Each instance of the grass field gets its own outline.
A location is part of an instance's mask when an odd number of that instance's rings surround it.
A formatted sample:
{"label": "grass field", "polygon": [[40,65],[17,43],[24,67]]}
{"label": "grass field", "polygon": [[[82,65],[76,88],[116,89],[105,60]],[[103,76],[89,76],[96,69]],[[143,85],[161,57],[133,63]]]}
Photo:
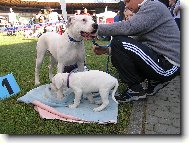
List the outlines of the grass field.
{"label": "grass field", "polygon": [[[98,135],[121,134],[125,134],[127,128],[129,116],[132,105],[130,104],[119,104],[118,123],[114,124],[101,125],[93,123],[89,124],[85,124],[71,123],[65,122],[58,120],[49,120],[41,119],[38,114],[33,108],[33,104],[28,104],[17,102],[17,98],[22,96],[31,89],[35,88],[34,83],[34,79],[35,59],[36,55],[35,50],[37,39],[25,39],[21,36],[7,36],[0,33],[0,76],[3,76],[9,73],[13,73],[21,89],[21,92],[4,100],[0,100],[0,134],[16,134],[14,135],[23,134],[50,134],[79,135]],[[85,41],[87,65],[89,69],[97,69],[101,70],[106,71],[106,66],[107,56],[97,56],[91,51],[92,41]],[[40,79],[42,84],[49,83],[48,72],[48,57],[46,57],[42,66],[41,71]],[[118,78],[116,71],[110,64],[110,74]],[[124,85],[120,83],[119,91],[124,90]],[[99,44],[105,45],[108,43],[104,41],[98,41]]]}

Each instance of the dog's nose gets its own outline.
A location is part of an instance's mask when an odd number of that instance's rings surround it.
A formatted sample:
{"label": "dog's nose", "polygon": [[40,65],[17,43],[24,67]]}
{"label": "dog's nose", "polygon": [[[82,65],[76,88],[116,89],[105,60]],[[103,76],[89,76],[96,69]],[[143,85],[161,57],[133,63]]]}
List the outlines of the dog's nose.
{"label": "dog's nose", "polygon": [[92,27],[95,29],[98,29],[98,24],[94,23],[93,25],[92,23]]}

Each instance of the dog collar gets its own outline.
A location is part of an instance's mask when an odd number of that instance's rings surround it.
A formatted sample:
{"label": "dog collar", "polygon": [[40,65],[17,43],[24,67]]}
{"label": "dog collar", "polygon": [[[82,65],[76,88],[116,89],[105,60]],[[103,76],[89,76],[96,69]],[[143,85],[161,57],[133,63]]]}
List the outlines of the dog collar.
{"label": "dog collar", "polygon": [[71,42],[81,42],[83,39],[79,41],[76,40],[70,36],[69,35],[67,32],[68,37]]}
{"label": "dog collar", "polygon": [[68,75],[67,80],[67,87],[70,88],[69,83],[69,79],[72,72],[71,71]]}

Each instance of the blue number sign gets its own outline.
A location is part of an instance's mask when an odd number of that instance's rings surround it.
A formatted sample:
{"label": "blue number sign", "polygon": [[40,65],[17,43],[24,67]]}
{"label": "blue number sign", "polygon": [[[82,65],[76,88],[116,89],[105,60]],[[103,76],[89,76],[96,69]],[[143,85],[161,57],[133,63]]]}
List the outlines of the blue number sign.
{"label": "blue number sign", "polygon": [[19,86],[16,81],[13,75],[14,74],[8,74],[8,75],[1,77],[0,78],[0,99],[3,99],[15,94],[17,94],[20,90]]}

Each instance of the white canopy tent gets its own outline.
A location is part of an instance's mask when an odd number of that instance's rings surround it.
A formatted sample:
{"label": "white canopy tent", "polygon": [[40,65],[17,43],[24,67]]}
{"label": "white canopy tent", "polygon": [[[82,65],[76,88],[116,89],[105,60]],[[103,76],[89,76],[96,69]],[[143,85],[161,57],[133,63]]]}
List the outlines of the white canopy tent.
{"label": "white canopy tent", "polygon": [[97,17],[101,17],[110,18],[114,18],[115,17],[117,13],[115,12],[110,11],[106,11],[103,13],[97,14]]}
{"label": "white canopy tent", "polygon": [[64,20],[67,21],[67,16],[66,5],[66,1],[64,0],[20,0],[23,1],[30,1],[43,2],[59,2],[60,3],[63,16]]}
{"label": "white canopy tent", "polygon": [[[62,12],[64,19],[65,20],[67,21],[67,14],[66,7],[66,3],[117,3],[121,1],[122,0],[20,0],[23,1],[29,1],[44,2],[58,2],[60,3]],[[106,15],[107,14],[109,13],[106,13],[107,11],[105,10],[105,17]]]}

